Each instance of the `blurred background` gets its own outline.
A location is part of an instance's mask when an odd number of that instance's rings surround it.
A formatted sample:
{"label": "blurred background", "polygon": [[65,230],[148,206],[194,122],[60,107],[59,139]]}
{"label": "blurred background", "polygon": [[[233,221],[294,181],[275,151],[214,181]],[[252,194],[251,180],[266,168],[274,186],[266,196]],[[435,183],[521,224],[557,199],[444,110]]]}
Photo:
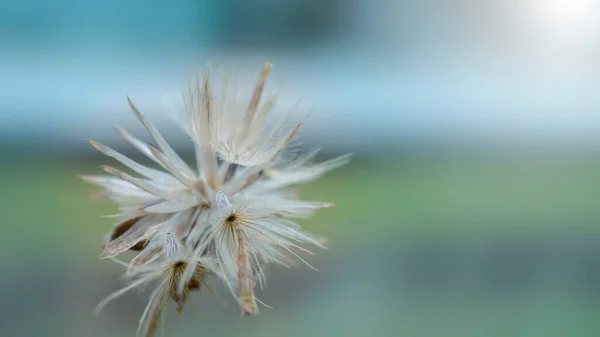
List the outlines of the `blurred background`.
{"label": "blurred background", "polygon": [[329,236],[331,249],[307,258],[320,272],[303,267],[270,271],[268,287],[257,296],[273,307],[252,318],[242,317],[226,288],[215,286],[226,305],[207,291],[193,298],[193,309],[179,316],[171,309],[164,321],[164,336],[490,336],[599,336],[600,312],[600,2],[593,0],[523,0],[519,1],[429,0],[268,0],[78,1],[0,0],[0,199],[3,217],[0,250],[0,336],[133,336],[148,294],[128,294],[94,318],[91,312],[99,300],[120,286],[121,267],[97,259],[103,234],[110,230],[113,221],[99,216],[114,213],[115,206],[87,197],[95,189],[78,180],[76,175],[101,173],[98,164],[115,164],[90,147],[84,139],[95,139],[133,156],[112,128],[118,124],[149,141],[127,106],[125,95],[129,95],[188,159],[192,153],[166,115],[165,97],[177,97],[189,79],[209,62],[235,71],[241,81],[254,81],[264,60],[275,62],[269,85],[282,87],[282,106],[301,98],[315,107],[300,136],[307,148],[324,146],[323,158],[354,152],[352,164],[300,189],[306,198],[337,203],[303,224],[308,230]]}

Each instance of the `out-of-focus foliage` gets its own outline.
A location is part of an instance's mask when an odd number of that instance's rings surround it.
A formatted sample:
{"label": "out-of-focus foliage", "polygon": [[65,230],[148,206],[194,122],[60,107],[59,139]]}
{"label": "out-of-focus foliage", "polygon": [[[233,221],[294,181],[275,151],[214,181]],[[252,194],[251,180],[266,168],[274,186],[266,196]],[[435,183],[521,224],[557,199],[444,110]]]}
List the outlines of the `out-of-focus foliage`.
{"label": "out-of-focus foliage", "polygon": [[[580,158],[537,158],[513,157],[505,160],[439,156],[409,156],[391,162],[356,159],[353,164],[301,190],[305,196],[318,200],[335,200],[337,207],[322,212],[304,225],[329,235],[331,249],[310,261],[322,271],[315,273],[307,269],[271,271],[272,283],[258,296],[275,308],[254,319],[238,318],[233,300],[225,307],[209,292],[192,299],[196,318],[182,318],[171,312],[165,320],[165,330],[185,337],[199,332],[232,335],[304,335],[316,332],[329,336],[361,336],[375,332],[380,335],[395,335],[399,330],[412,337],[445,334],[460,336],[523,334],[532,336],[593,335],[597,309],[594,303],[600,272],[596,267],[600,261],[594,239],[600,229],[592,224],[599,215],[594,203],[600,196],[600,162]],[[14,336],[38,335],[75,336],[86,329],[86,335],[131,335],[146,296],[130,295],[96,319],[89,316],[94,304],[108,291],[119,286],[114,280],[120,267],[96,261],[100,242],[96,239],[106,231],[112,220],[97,217],[115,211],[109,203],[92,202],[85,197],[93,190],[75,178],[78,173],[98,170],[92,163],[69,160],[58,163],[34,160],[7,165],[1,174],[2,185],[13,193],[2,195],[6,230],[2,267],[11,291],[3,292],[4,303],[13,304],[4,308],[5,328]],[[41,324],[22,325],[24,317],[44,317]],[[226,288],[217,286],[219,295],[228,300]]]}

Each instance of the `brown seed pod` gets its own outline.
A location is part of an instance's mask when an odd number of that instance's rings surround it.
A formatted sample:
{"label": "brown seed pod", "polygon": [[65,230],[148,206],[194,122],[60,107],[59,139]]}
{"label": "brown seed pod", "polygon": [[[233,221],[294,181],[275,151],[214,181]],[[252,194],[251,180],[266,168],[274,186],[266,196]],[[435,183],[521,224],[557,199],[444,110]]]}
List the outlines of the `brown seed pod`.
{"label": "brown seed pod", "polygon": [[182,293],[177,291],[177,286],[182,275],[187,265],[187,262],[177,262],[173,267],[173,272],[170,279],[169,292],[170,297],[177,305],[177,312],[181,313],[185,304],[187,301],[189,294],[192,290],[200,290],[201,285],[204,281],[204,270],[201,264],[196,265],[196,271],[192,277],[185,286]]}
{"label": "brown seed pod", "polygon": [[[117,225],[113,230],[110,236],[111,241],[116,239],[121,236],[140,220],[144,217],[140,216],[125,221]],[[142,240],[129,249],[135,251],[140,251],[144,249],[147,244],[147,240]]]}

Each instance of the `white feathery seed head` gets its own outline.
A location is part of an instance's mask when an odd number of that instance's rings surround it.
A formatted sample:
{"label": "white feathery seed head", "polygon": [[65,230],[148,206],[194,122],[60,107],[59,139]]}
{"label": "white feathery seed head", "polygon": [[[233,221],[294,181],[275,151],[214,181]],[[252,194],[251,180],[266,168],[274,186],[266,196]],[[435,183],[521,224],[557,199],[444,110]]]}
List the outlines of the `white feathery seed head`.
{"label": "white feathery seed head", "polygon": [[[170,298],[182,309],[190,291],[200,289],[207,276],[214,276],[225,283],[237,300],[244,315],[257,314],[258,310],[255,287],[266,285],[265,265],[278,264],[286,266],[291,256],[307,264],[298,253],[312,253],[302,246],[308,244],[323,247],[323,241],[305,232],[291,219],[311,216],[318,209],[331,206],[330,203],[298,200],[285,190],[290,185],[309,182],[349,162],[349,156],[343,156],[319,163],[314,163],[318,150],[292,159],[285,155],[285,150],[302,123],[289,126],[284,122],[267,123],[275,104],[274,97],[263,101],[262,96],[271,64],[265,63],[248,101],[242,102],[231,90],[229,82],[213,89],[209,72],[195,83],[186,96],[185,109],[173,115],[177,123],[193,142],[196,152],[196,167],[189,166],[170,146],[157,129],[128,98],[130,108],[152,137],[155,145],[150,145],[121,129],[117,131],[123,139],[155,163],[158,168],[145,166],[98,142],[89,141],[95,148],[129,168],[130,174],[109,166],[101,166],[107,175],[81,177],[87,181],[101,187],[104,195],[118,205],[120,212],[117,216],[120,221],[108,235],[100,258],[115,260],[126,266],[126,275],[131,281],[126,287],[105,299],[97,309],[129,290],[153,281],[158,284],[140,321],[138,336],[151,336],[155,331],[166,302]],[[131,250],[139,252],[128,262],[121,262],[116,256]]]}

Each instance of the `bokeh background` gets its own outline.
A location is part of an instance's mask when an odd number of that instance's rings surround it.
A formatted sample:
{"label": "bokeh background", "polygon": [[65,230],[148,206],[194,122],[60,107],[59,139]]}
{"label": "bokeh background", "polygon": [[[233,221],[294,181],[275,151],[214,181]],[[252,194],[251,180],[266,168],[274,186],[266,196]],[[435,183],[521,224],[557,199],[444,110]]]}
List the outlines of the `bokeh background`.
{"label": "bokeh background", "polygon": [[101,298],[120,286],[120,267],[97,259],[103,234],[111,228],[111,220],[99,216],[115,212],[114,205],[88,198],[93,189],[77,179],[77,175],[100,173],[99,164],[115,164],[108,158],[103,158],[84,141],[93,138],[134,156],[111,128],[117,124],[148,140],[126,105],[125,95],[129,95],[188,159],[191,151],[166,116],[165,95],[177,94],[191,77],[208,62],[234,70],[242,81],[254,81],[263,61],[275,62],[270,85],[281,85],[283,106],[299,97],[315,106],[300,135],[305,147],[324,147],[323,158],[354,152],[352,164],[300,189],[308,199],[334,201],[337,207],[323,210],[304,224],[309,230],[329,236],[331,249],[307,258],[320,272],[303,267],[270,271],[268,287],[258,295],[275,309],[264,308],[258,317],[241,317],[228,291],[217,285],[216,290],[227,305],[206,291],[193,298],[193,309],[177,316],[172,309],[164,320],[164,336],[458,336],[599,336],[600,324],[600,2],[593,0],[437,0],[405,1],[383,0],[188,0],[152,1],[0,0],[0,202],[2,213],[0,244],[0,336],[132,336],[148,296],[130,293],[94,318],[91,311]]}

